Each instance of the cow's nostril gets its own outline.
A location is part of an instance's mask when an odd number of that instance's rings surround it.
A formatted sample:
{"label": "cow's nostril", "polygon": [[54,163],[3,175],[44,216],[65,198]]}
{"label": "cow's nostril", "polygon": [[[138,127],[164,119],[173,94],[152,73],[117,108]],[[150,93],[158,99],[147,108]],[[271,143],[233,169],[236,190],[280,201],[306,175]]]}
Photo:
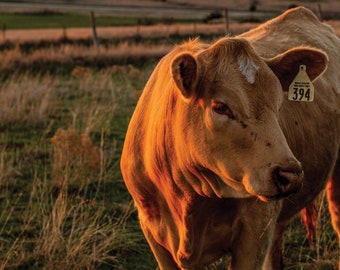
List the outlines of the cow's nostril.
{"label": "cow's nostril", "polygon": [[284,193],[288,192],[290,193],[299,191],[301,187],[303,172],[301,168],[297,168],[285,169],[278,167],[274,169],[273,174],[273,178],[275,183],[280,190],[280,191]]}
{"label": "cow's nostril", "polygon": [[278,168],[274,170],[274,175],[273,173],[274,180],[280,187],[283,186],[283,187],[288,185],[290,184],[290,180],[286,177],[287,175],[287,173],[285,173],[279,168]]}

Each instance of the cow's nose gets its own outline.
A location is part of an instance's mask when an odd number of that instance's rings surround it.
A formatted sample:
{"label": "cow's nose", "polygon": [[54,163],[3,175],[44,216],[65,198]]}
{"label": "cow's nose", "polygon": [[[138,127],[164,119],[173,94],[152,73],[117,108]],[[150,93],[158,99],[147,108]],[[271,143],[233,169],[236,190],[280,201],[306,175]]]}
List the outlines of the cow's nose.
{"label": "cow's nose", "polygon": [[301,189],[303,176],[304,174],[300,163],[295,163],[291,165],[283,167],[284,166],[276,166],[273,170],[273,172],[272,176],[275,184],[279,190],[283,195],[289,195],[289,194],[298,192]]}

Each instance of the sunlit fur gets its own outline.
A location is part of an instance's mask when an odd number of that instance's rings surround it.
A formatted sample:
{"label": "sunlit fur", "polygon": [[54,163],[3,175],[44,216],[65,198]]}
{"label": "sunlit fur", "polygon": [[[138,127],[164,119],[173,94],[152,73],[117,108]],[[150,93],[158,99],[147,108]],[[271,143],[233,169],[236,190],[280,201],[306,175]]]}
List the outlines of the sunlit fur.
{"label": "sunlit fur", "polygon": [[[188,269],[201,269],[229,252],[232,257],[230,270],[278,269],[282,267],[282,240],[284,228],[290,218],[309,205],[324,188],[336,163],[340,141],[339,95],[340,91],[340,42],[328,26],[323,25],[308,9],[298,8],[290,11],[254,30],[234,38],[222,38],[211,45],[192,40],[176,47],[159,62],[143,91],[128,128],[121,160],[122,173],[127,187],[133,198],[137,208],[142,229],[161,270]],[[309,75],[315,86],[315,100],[311,103],[288,102],[286,90],[301,64],[305,64]],[[335,173],[328,189],[334,227],[340,234],[339,213],[339,173]],[[224,114],[212,108],[215,103],[228,105],[229,112]]]}

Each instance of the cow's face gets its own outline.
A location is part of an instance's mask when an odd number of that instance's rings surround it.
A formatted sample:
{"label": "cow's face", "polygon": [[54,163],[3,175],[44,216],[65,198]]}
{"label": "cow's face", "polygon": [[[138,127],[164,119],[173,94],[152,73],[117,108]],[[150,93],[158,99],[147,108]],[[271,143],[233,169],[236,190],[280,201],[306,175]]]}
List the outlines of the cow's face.
{"label": "cow's face", "polygon": [[[303,171],[300,163],[293,154],[278,123],[279,113],[283,98],[283,92],[291,82],[296,74],[300,64],[306,64],[309,76],[314,79],[325,70],[327,62],[327,56],[321,51],[305,48],[297,48],[269,60],[262,59],[256,54],[247,41],[238,39],[223,39],[195,56],[187,53],[177,56],[172,63],[172,75],[178,89],[183,98],[181,123],[186,131],[178,148],[183,149],[183,160],[187,161],[191,171],[196,170],[195,174],[200,176],[200,185],[194,184],[197,192],[207,195],[207,190],[212,190],[218,197],[230,197],[255,196],[265,201],[282,197],[299,190],[302,185]],[[239,192],[231,192],[231,188]]]}

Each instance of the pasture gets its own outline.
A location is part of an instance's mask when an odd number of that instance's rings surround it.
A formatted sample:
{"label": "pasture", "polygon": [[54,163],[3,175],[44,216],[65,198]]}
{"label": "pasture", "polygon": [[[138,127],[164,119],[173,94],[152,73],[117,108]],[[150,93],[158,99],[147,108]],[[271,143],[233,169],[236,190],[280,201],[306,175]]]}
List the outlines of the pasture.
{"label": "pasture", "polygon": [[[167,52],[173,44],[191,36],[170,35],[166,38],[144,38],[140,40],[131,39],[106,44],[98,51],[86,42],[62,43],[50,43],[46,46],[38,46],[36,42],[2,47],[0,54],[0,226],[0,269],[156,269],[156,263],[140,229],[131,198],[126,189],[120,173],[119,160],[126,129],[139,95],[159,58]],[[317,224],[318,231],[311,247],[308,242],[307,235],[299,216],[295,218],[286,232],[284,251],[286,269],[334,269],[337,263],[338,251],[337,239],[331,227],[325,195],[321,194],[316,204],[319,218]],[[212,265],[209,269],[222,269],[225,260]],[[217,35],[205,35],[206,41],[216,39]]]}

